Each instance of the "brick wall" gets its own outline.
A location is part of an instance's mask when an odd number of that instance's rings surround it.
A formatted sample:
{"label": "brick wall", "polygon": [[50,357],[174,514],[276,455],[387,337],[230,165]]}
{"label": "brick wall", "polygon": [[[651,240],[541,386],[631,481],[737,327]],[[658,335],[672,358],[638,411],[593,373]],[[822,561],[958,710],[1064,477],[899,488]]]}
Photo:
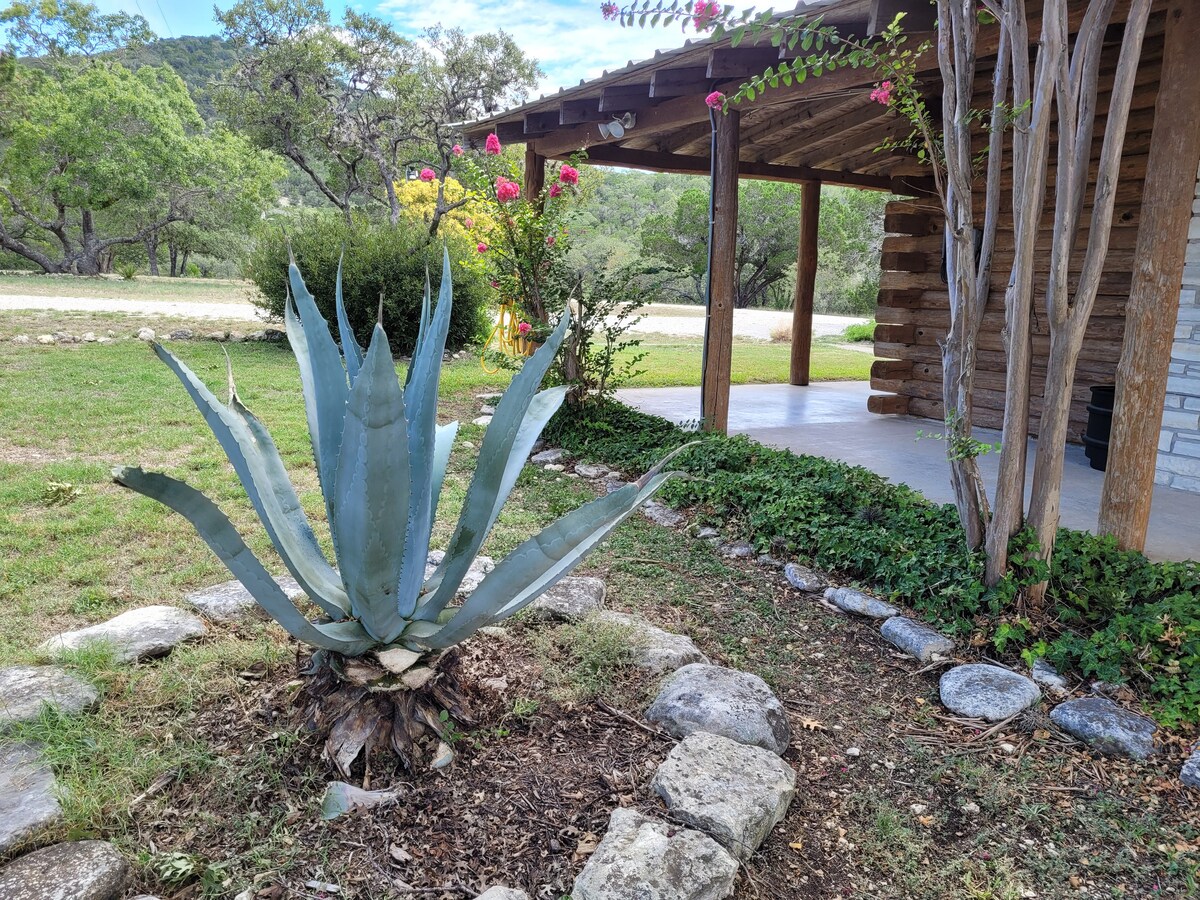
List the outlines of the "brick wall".
{"label": "brick wall", "polygon": [[1198,178],[1188,238],[1180,306],[1171,358],[1156,470],[1156,482],[1180,489],[1200,493],[1200,172]]}

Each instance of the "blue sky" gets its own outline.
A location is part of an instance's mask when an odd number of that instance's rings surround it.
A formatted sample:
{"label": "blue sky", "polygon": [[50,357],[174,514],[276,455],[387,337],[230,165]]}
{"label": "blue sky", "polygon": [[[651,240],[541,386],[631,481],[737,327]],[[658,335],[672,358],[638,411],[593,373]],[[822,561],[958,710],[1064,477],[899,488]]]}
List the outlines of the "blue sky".
{"label": "blue sky", "polygon": [[[652,30],[626,29],[601,19],[598,0],[433,0],[371,0],[352,4],[356,10],[371,12],[390,21],[404,33],[414,34],[438,22],[448,27],[460,27],[469,32],[503,29],[512,34],[522,48],[541,63],[546,75],[537,91],[546,93],[601,74],[602,70],[622,67],[630,59],[644,59],[656,49],[680,46],[685,38],[677,28]],[[217,33],[219,29],[213,17],[211,0],[92,0],[105,12],[120,10],[145,15],[155,32],[163,36]],[[325,0],[337,19],[348,3],[343,0]]]}

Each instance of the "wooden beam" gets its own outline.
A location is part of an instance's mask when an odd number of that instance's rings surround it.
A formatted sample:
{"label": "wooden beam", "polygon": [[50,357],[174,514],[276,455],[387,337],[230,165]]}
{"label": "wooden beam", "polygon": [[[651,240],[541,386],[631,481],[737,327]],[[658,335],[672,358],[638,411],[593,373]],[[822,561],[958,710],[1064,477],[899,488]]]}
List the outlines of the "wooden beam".
{"label": "wooden beam", "polygon": [[524,180],[523,190],[525,198],[536,205],[545,183],[546,160],[527,144],[525,153]]}
{"label": "wooden beam", "polygon": [[671,69],[657,69],[651,75],[649,96],[653,98],[678,97],[703,91],[709,82],[706,65]]}
{"label": "wooden beam", "polygon": [[766,47],[716,48],[710,52],[706,72],[707,78],[743,78],[749,75],[760,75],[770,66],[777,66],[780,60],[780,49],[767,45]]}
{"label": "wooden beam", "polygon": [[[707,157],[689,156],[626,148],[614,145],[602,145],[588,150],[588,163],[616,166],[682,174],[698,174],[711,171],[711,163]],[[892,191],[895,186],[894,179],[884,176],[867,176],[856,173],[781,166],[745,161],[740,161],[737,174],[747,179],[797,183],[819,180],[826,183],[882,191]]]}
{"label": "wooden beam", "polygon": [[558,109],[544,112],[528,113],[523,118],[523,130],[526,135],[540,135],[558,128],[560,124],[560,113]]}
{"label": "wooden beam", "polygon": [[[936,8],[927,0],[872,0],[868,17],[867,34],[872,36],[880,33],[893,22],[898,14],[904,14],[902,25],[905,32],[934,30],[936,26]],[[1031,30],[1030,35],[1039,33]]]}
{"label": "wooden beam", "polygon": [[873,394],[868,396],[867,405],[868,411],[875,414],[882,414],[886,415],[895,414],[902,415],[908,412],[910,398],[904,395],[888,394]]}
{"label": "wooden beam", "polygon": [[654,105],[654,100],[650,95],[650,84],[645,84],[610,86],[602,88],[599,103],[599,110],[604,113],[613,114],[644,109]]}
{"label": "wooden beam", "polygon": [[1118,366],[1108,461],[1099,514],[1099,533],[1114,535],[1121,548],[1143,550],[1145,545],[1174,328],[1177,320],[1188,229],[1200,155],[1200,93],[1194,85],[1193,55],[1200,42],[1200,8],[1194,0],[1174,0],[1168,10],[1163,63],[1142,200],[1142,219],[1138,232],[1130,296],[1127,304],[1122,352]]}
{"label": "wooden beam", "polygon": [[610,116],[601,112],[599,98],[588,98],[586,99],[562,101],[559,112],[559,125],[566,125],[579,124],[587,122],[606,121]]}
{"label": "wooden beam", "polygon": [[790,367],[790,384],[803,386],[809,384],[810,372],[815,284],[817,268],[820,195],[820,182],[808,181],[801,184],[800,228],[797,259],[797,276],[793,310]]}
{"label": "wooden beam", "polygon": [[701,396],[703,426],[706,430],[726,433],[728,426],[728,417],[733,329],[733,317],[737,288],[736,252],[738,201],[739,112],[735,110],[716,116],[716,150],[712,170],[712,238],[709,248],[707,310]]}

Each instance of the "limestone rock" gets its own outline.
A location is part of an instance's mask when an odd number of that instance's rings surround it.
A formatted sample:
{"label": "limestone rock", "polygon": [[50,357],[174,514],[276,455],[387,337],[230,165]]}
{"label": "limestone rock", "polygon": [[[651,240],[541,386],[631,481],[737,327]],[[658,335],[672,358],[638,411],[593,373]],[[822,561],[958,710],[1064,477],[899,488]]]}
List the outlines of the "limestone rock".
{"label": "limestone rock", "polygon": [[840,609],[846,612],[877,619],[886,619],[897,616],[900,611],[895,606],[851,588],[827,588],[824,592],[824,598],[832,603]]}
{"label": "limestone rock", "polygon": [[549,472],[564,472],[566,468],[564,464],[558,463],[550,463],[543,466],[544,471]]}
{"label": "limestone rock", "polygon": [[229,331],[215,331],[207,333],[206,338],[208,340],[218,342],[223,342],[227,340],[229,336]]}
{"label": "limestone rock", "polygon": [[[223,623],[237,621],[252,616],[263,618],[269,618],[266,613],[254,600],[247,589],[237,579],[215,585],[187,594],[183,599],[211,621]],[[303,596],[304,592],[291,576],[279,576],[274,578],[291,601]]]}
{"label": "limestone rock", "polygon": [[647,500],[642,507],[642,514],[653,523],[662,526],[672,528],[678,527],[685,522],[685,517],[681,513],[654,500]]}
{"label": "limestone rock", "polygon": [[88,840],[53,845],[16,859],[0,871],[0,897],[4,900],[113,900],[121,895],[130,875],[130,865],[111,844],[103,841]]}
{"label": "limestone rock", "polygon": [[64,714],[74,714],[93,708],[98,701],[98,693],[92,685],[76,678],[63,669],[55,666],[14,666],[0,670],[0,731],[15,724],[37,720],[44,706],[51,707]]}
{"label": "limestone rock", "polygon": [[783,706],[765,682],[755,675],[705,663],[694,663],[681,668],[664,681],[658,695],[647,711],[647,718],[663,727],[668,733],[681,738],[698,731],[716,734],[740,743],[763,748],[777,754],[785,753],[791,740],[791,729]]}
{"label": "limestone rock", "polygon": [[477,900],[529,900],[528,894],[521,890],[497,885],[489,888],[477,897]]}
{"label": "limestone rock", "polygon": [[194,333],[192,329],[183,328],[174,330],[169,334],[169,339],[173,341],[185,341],[193,339]]}
{"label": "limestone rock", "polygon": [[480,410],[481,415],[490,416],[494,415],[496,411],[496,407],[490,404],[482,404]]}
{"label": "limestone rock", "polygon": [[[473,560],[457,592],[457,597],[466,597],[476,588],[486,575],[493,571],[495,567],[494,560],[488,556],[480,555]],[[436,550],[428,553],[425,575],[426,581],[432,576],[445,557],[444,551]]]}
{"label": "limestone rock", "polygon": [[53,334],[53,336],[58,343],[78,343],[78,338],[70,333],[59,331]]}
{"label": "limestone rock", "polygon": [[487,392],[485,393],[480,393],[475,395],[475,398],[483,402],[499,401],[503,396],[503,392]]}
{"label": "limestone rock", "polygon": [[1063,694],[1069,690],[1069,685],[1066,679],[1049,663],[1043,659],[1037,659],[1034,664],[1031,673],[1033,681],[1048,689],[1052,693]]}
{"label": "limestone rock", "polygon": [[153,341],[156,336],[154,329],[147,327],[141,327],[136,333],[137,340],[148,341]]}
{"label": "limestone rock", "polygon": [[1185,785],[1195,788],[1200,788],[1200,746],[1199,744],[1185,762],[1181,770],[1180,779]]}
{"label": "limestone rock", "polygon": [[93,343],[97,341],[97,335],[93,332],[89,331],[82,334],[80,338],[81,341],[87,343]]}
{"label": "limestone rock", "polygon": [[824,578],[814,571],[806,567],[793,563],[787,563],[784,567],[784,575],[791,586],[798,590],[806,592],[818,592],[824,589],[827,583]]}
{"label": "limestone rock", "polygon": [[768,554],[760,554],[755,561],[764,568],[781,569],[785,567],[783,562]]}
{"label": "limestone rock", "polygon": [[54,334],[43,334],[37,336],[36,340],[38,344],[45,345],[55,344]]}
{"label": "limestone rock", "polygon": [[21,344],[27,344],[31,343],[30,339],[28,335],[22,334],[17,334],[12,337],[11,340],[12,343]]}
{"label": "limestone rock", "polygon": [[1059,727],[1106,755],[1125,755],[1142,761],[1154,753],[1153,737],[1157,729],[1154,721],[1123,708],[1105,698],[1090,697],[1062,702],[1051,711],[1050,718]]}
{"label": "limestone rock", "polygon": [[534,454],[530,457],[530,462],[536,465],[543,465],[561,463],[564,459],[566,455],[564,450],[556,448],[550,448]]}
{"label": "limestone rock", "polygon": [[697,539],[702,540],[714,541],[719,539],[721,535],[720,531],[716,528],[711,526],[701,526],[696,529],[695,535]]}
{"label": "limestone rock", "polygon": [[609,475],[612,471],[607,466],[596,464],[577,463],[574,468],[576,473],[581,477],[588,479],[598,479],[603,478]]}
{"label": "limestone rock", "polygon": [[748,746],[714,734],[694,732],[673,748],[654,776],[652,786],[667,805],[672,818],[713,837],[739,859],[748,860],[786,813],[795,792],[796,775],[793,769],[771,752],[758,747]]}
{"label": "limestone rock", "polygon": [[985,664],[967,664],[955,667],[942,675],[939,686],[941,700],[946,707],[957,714],[973,718],[981,718],[989,722],[998,722],[1017,714],[1040,700],[1041,694],[1036,684],[1024,676],[998,666]]}
{"label": "limestone rock", "polygon": [[606,586],[602,579],[590,576],[569,576],[563,578],[542,595],[532,602],[527,609],[532,618],[543,621],[552,619],[570,622],[579,621],[602,608],[606,592]]}
{"label": "limestone rock", "polygon": [[912,620],[901,616],[895,616],[886,620],[881,628],[881,635],[896,647],[923,662],[927,662],[936,654],[944,655],[952,651],[955,645],[952,639]]}
{"label": "limestone rock", "polygon": [[663,630],[638,617],[603,609],[595,617],[596,621],[605,622],[630,629],[634,640],[632,648],[633,661],[635,665],[658,673],[674,671],[689,664],[701,662],[707,663],[708,659],[696,646],[689,637]]}
{"label": "limestone rock", "polygon": [[473,424],[478,426],[485,427],[491,424],[492,419],[492,415],[481,415],[473,420]]}
{"label": "limestone rock", "polygon": [[731,559],[748,559],[754,556],[755,552],[753,546],[749,543],[743,540],[738,540],[721,545],[718,549],[719,554],[724,558]]}
{"label": "limestone rock", "polygon": [[572,900],[722,900],[732,894],[738,862],[711,838],[696,831],[666,824],[630,809],[618,808],[611,815],[607,833],[575,881],[571,894]]}
{"label": "limestone rock", "polygon": [[[62,818],[62,811],[56,796],[56,782],[50,767],[43,759],[38,745],[26,743],[0,745],[0,854],[4,854],[41,830],[54,824]],[[7,897],[0,891],[0,897]]]}
{"label": "limestone rock", "polygon": [[199,618],[176,607],[157,605],[129,610],[106,622],[61,634],[51,638],[39,647],[40,652],[53,656],[65,650],[75,650],[92,643],[107,643],[113,648],[115,661],[124,662],[164,655],[180,643],[201,637],[206,633],[206,628]]}
{"label": "limestone rock", "polygon": [[385,669],[394,674],[402,674],[411,669],[421,658],[423,654],[403,647],[394,647],[389,649],[377,652],[376,656],[379,662]]}

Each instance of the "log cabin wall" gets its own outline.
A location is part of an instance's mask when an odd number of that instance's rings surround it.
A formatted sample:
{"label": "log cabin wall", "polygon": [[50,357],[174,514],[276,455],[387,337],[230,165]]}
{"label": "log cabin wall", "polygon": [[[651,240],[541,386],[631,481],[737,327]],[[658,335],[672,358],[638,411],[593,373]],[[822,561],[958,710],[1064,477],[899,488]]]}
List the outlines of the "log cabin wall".
{"label": "log cabin wall", "polygon": [[[937,199],[893,200],[886,209],[881,286],[876,313],[875,361],[870,385],[878,393],[869,400],[869,410],[879,413],[903,413],[943,420],[941,341],[949,323],[948,294],[943,275],[942,215]],[[1069,439],[1078,442],[1085,425],[1091,385],[1113,383],[1122,348],[1125,304],[1129,293],[1140,206],[1162,56],[1164,18],[1157,14],[1149,23],[1131,109],[1121,165],[1109,248],[1099,291],[1076,372]],[[975,398],[975,423],[981,427],[999,428],[1002,423],[1005,390],[1004,293],[1013,257],[1012,219],[1001,217],[991,277],[991,291],[979,343]],[[1037,436],[1049,343],[1044,294],[1049,263],[1054,201],[1054,171],[1050,172],[1046,210],[1036,247],[1033,329],[1034,361],[1029,434]],[[1109,46],[1100,79],[1101,113],[1097,120],[1092,155],[1094,178],[1106,122],[1103,112],[1119,47]],[[1011,209],[1011,172],[1006,172],[1001,189],[1006,211]],[[1072,289],[1083,258],[1078,248],[1071,261]],[[1077,248],[1084,244],[1090,219],[1085,208]],[[975,204],[981,217],[983,203],[981,182]]]}

